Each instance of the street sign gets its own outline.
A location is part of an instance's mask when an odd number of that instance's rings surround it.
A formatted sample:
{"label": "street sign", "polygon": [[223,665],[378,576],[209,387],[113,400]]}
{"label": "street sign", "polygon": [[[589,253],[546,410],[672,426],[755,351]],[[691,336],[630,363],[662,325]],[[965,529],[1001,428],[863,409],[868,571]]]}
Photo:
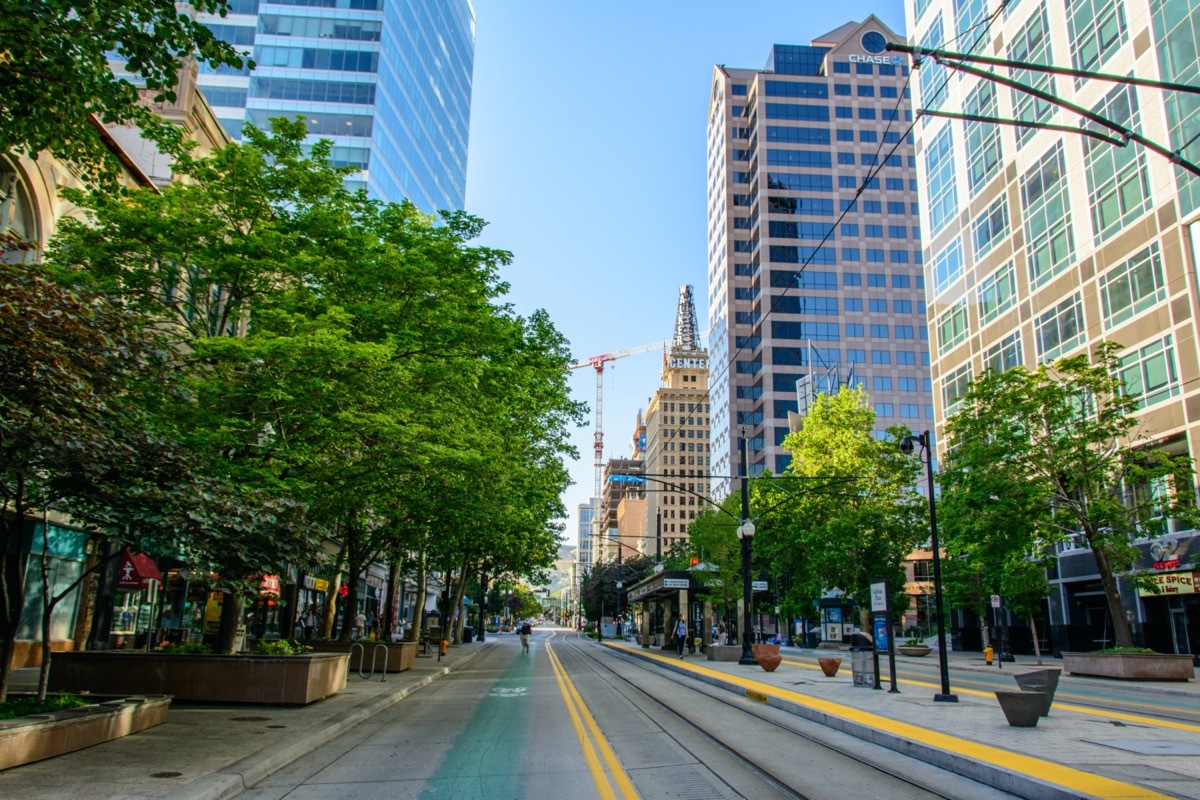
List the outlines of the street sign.
{"label": "street sign", "polygon": [[998,595],[991,595],[990,600],[990,604],[992,608],[1001,608],[1001,597]]}
{"label": "street sign", "polygon": [[871,601],[871,611],[877,613],[886,613],[888,610],[888,591],[886,582],[874,583],[870,585]]}
{"label": "street sign", "polygon": [[688,579],[668,578],[663,578],[663,588],[680,589],[686,589],[690,587],[690,582]]}
{"label": "street sign", "polygon": [[752,581],[752,591],[768,591],[768,581]]}

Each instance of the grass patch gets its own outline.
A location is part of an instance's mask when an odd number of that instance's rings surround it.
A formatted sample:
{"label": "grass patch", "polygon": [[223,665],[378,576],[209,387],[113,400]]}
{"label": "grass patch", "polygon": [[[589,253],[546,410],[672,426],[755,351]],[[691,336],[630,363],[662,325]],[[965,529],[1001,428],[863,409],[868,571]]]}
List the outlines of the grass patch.
{"label": "grass patch", "polygon": [[35,696],[10,696],[7,702],[0,704],[0,720],[12,719],[33,714],[43,714],[86,705],[93,702],[91,699],[71,694],[49,694],[44,702],[38,703]]}

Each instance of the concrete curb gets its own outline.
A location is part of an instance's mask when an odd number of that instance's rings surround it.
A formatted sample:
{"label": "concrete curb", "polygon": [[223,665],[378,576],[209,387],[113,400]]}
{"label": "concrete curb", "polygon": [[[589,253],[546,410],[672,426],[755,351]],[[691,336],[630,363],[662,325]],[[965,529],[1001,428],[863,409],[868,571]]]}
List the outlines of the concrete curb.
{"label": "concrete curb", "polygon": [[956,753],[913,741],[861,724],[829,715],[783,699],[757,693],[750,694],[748,690],[715,676],[690,671],[685,665],[668,661],[660,662],[641,653],[610,645],[614,651],[627,654],[741,696],[748,696],[757,701],[805,719],[992,787],[1031,800],[1080,800],[1080,793],[1028,775],[977,762]]}
{"label": "concrete curb", "polygon": [[207,775],[201,777],[165,796],[162,800],[225,800],[236,796],[302,757],[333,740],[420,689],[471,662],[492,643],[485,641],[482,646],[451,665],[443,667],[418,681],[394,692],[370,698],[328,719],[319,729],[308,735],[289,741],[278,742]]}

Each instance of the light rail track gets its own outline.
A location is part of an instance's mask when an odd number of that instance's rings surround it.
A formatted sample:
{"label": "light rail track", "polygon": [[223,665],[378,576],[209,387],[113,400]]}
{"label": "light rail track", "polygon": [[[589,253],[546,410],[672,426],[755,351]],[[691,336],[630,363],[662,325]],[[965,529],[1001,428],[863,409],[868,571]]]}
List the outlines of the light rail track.
{"label": "light rail track", "polygon": [[[942,798],[949,800],[976,800],[982,796],[1005,797],[1003,793],[866,743],[775,708],[751,702],[739,694],[732,693],[616,651],[601,649],[590,639],[573,632],[560,640],[572,657],[576,669],[583,667],[618,693],[637,697],[637,704],[649,720],[685,750],[704,760],[695,748],[661,721],[668,719],[677,722],[785,796],[810,800],[846,793],[824,784],[808,789],[797,785],[794,775],[784,774],[778,766],[796,762],[800,757],[823,765],[824,770],[844,775],[851,769],[861,780],[875,772],[882,789],[895,780],[909,789],[903,796]],[[697,718],[704,719],[704,713],[691,703],[692,713],[685,713],[660,699],[646,684],[653,685],[655,681],[666,681],[769,725],[777,736],[788,735],[790,740],[775,739],[770,752],[746,746],[735,737],[716,738]],[[892,788],[874,795],[897,797]],[[929,781],[931,771],[937,772],[937,781]],[[645,675],[645,683],[631,676]]]}

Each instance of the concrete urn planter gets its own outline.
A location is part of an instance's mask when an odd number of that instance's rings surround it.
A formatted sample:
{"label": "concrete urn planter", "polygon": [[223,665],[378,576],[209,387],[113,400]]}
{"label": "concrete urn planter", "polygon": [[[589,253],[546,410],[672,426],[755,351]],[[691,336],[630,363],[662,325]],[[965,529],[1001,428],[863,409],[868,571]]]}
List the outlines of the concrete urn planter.
{"label": "concrete urn planter", "polygon": [[1040,692],[1010,691],[997,690],[995,694],[1003,712],[1010,726],[1015,727],[1036,727],[1039,717],[1047,715],[1049,704],[1049,695]]}
{"label": "concrete urn planter", "polygon": [[841,664],[842,658],[826,657],[818,658],[818,663],[823,673],[827,677],[835,677]]}
{"label": "concrete urn planter", "polygon": [[765,671],[772,672],[778,667],[783,658],[779,655],[779,644],[753,644],[751,648],[755,660]]}
{"label": "concrete urn planter", "polygon": [[1021,690],[1029,692],[1038,692],[1047,695],[1046,711],[1040,716],[1047,716],[1056,691],[1061,671],[1057,669],[1041,669],[1013,676],[1016,682]]}
{"label": "concrete urn planter", "polygon": [[912,657],[919,657],[928,655],[931,651],[931,647],[924,645],[899,645],[896,649],[899,654]]}
{"label": "concrete urn planter", "polygon": [[1196,677],[1192,655],[1156,654],[1075,653],[1063,652],[1063,671],[1070,674],[1133,680],[1156,680],[1187,681]]}

